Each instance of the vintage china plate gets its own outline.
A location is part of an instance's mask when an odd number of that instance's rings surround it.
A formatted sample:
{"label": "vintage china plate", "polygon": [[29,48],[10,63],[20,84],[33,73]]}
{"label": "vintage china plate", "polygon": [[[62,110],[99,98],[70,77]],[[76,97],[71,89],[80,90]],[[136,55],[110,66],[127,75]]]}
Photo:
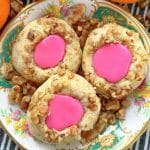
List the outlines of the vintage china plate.
{"label": "vintage china plate", "polygon": [[[98,135],[100,136],[89,143],[83,145],[76,142],[69,145],[55,145],[45,144],[35,140],[30,134],[26,122],[26,114],[20,110],[18,106],[9,104],[7,96],[9,90],[12,86],[0,73],[0,123],[3,128],[21,148],[32,150],[38,150],[45,149],[43,150],[70,149],[84,149],[95,150],[99,149],[118,150],[126,149],[130,147],[150,125],[150,72],[149,70],[146,79],[142,85],[129,97],[131,101],[131,106],[127,110],[126,116],[124,122],[116,121],[115,126],[108,126],[106,131]],[[56,12],[54,14],[63,19],[65,17],[66,17],[69,11],[69,6],[78,3],[83,3],[87,6],[87,10],[86,15],[91,15],[94,17],[98,17],[102,23],[115,22],[127,28],[135,31],[139,33],[144,46],[148,51],[150,48],[150,42],[148,37],[145,31],[143,26],[135,19],[127,13],[118,7],[110,3],[104,1],[98,0],[51,0],[39,1],[41,2],[34,3],[26,7],[14,20],[10,22],[1,35],[0,40],[0,65],[2,66],[4,62],[10,62],[10,54],[11,44],[14,38],[22,29],[26,24],[35,19],[50,13]]]}

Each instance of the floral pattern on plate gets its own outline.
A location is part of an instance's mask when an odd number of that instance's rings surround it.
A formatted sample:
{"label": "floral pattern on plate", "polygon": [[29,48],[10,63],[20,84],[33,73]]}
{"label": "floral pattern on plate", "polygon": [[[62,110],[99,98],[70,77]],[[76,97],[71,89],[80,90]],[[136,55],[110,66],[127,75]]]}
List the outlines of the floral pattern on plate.
{"label": "floral pattern on plate", "polygon": [[26,121],[26,114],[24,113],[20,110],[19,109],[15,110],[13,110],[10,106],[9,111],[5,109],[0,108],[0,115],[5,118],[5,124],[8,125],[12,125],[15,133],[16,134],[22,135],[20,136],[24,138],[28,135],[31,136],[31,134],[29,130],[28,125]]}

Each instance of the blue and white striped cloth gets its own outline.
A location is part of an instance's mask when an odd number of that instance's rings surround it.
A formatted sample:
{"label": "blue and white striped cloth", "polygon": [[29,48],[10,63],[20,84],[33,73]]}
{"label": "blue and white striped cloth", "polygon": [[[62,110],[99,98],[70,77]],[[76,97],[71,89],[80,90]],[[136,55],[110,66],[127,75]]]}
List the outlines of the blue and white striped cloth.
{"label": "blue and white striped cloth", "polygon": [[[150,128],[148,131],[143,134],[143,136],[141,136],[137,142],[129,149],[132,150],[150,150]],[[2,129],[0,129],[0,150],[17,150],[19,149],[17,145],[11,140],[7,134],[2,131]]]}
{"label": "blue and white striped cloth", "polygon": [[[142,135],[139,139],[130,149],[131,150],[150,150],[150,129]],[[6,133],[5,134],[1,128],[0,131],[0,150],[17,150],[19,149],[17,145],[12,141]],[[135,14],[139,14],[143,15],[144,19],[146,18],[146,15],[149,10],[150,12],[150,1],[149,3],[149,5],[144,8],[146,9],[140,9],[137,4],[129,5],[130,10],[131,8],[131,12],[134,16]],[[22,0],[24,1],[24,3],[28,4],[32,1],[30,0]],[[150,33],[150,28],[148,30]],[[149,2],[150,0],[146,0]]]}

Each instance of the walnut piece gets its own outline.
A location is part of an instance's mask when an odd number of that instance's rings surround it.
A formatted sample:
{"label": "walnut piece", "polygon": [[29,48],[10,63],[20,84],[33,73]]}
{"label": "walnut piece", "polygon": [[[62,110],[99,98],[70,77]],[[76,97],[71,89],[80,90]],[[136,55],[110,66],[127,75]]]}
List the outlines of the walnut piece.
{"label": "walnut piece", "polygon": [[20,86],[26,83],[27,82],[26,79],[22,78],[24,77],[18,76],[13,76],[11,81],[12,81],[13,84],[20,85]]}
{"label": "walnut piece", "polygon": [[107,103],[106,104],[106,110],[115,111],[119,109],[120,107],[120,105],[119,100],[111,100]]}
{"label": "walnut piece", "polygon": [[73,6],[69,9],[71,10],[71,14],[66,18],[66,21],[71,25],[75,24],[77,22],[82,19],[86,10],[86,6],[83,4],[77,4]]}
{"label": "walnut piece", "polygon": [[116,118],[114,114],[108,114],[107,118],[108,122],[108,123],[112,125],[115,124],[116,120]]}
{"label": "walnut piece", "polygon": [[121,105],[126,108],[130,106],[130,101],[128,99],[124,99],[122,100],[121,101]]}
{"label": "walnut piece", "polygon": [[99,119],[96,124],[95,127],[96,131],[101,133],[102,132],[104,131],[107,125],[107,120],[105,119]]}
{"label": "walnut piece", "polygon": [[27,35],[27,38],[32,41],[34,40],[35,36],[33,33],[33,32],[30,31]]}
{"label": "walnut piece", "polygon": [[125,110],[126,112],[125,108],[121,108],[116,114],[116,117],[121,120],[123,120],[125,116]]}

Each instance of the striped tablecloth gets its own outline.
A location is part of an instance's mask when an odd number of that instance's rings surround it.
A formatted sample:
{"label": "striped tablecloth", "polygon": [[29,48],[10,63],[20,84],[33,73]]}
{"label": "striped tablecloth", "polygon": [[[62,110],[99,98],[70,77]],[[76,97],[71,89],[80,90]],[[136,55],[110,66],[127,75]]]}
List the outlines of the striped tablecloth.
{"label": "striped tablecloth", "polygon": [[[150,150],[150,129],[142,135],[139,139],[130,149],[131,150]],[[0,130],[0,150],[17,150],[19,149],[16,145],[6,133],[5,134],[1,128]],[[144,15],[143,16],[145,20],[146,16],[146,15],[149,10],[150,12],[150,0],[145,0],[148,1],[149,1],[149,5],[144,8],[146,9],[140,9],[137,4],[130,5],[129,7],[131,10],[131,12],[133,15],[138,14]],[[24,3],[29,3],[32,1],[28,0],[24,0]],[[150,28],[148,30],[150,33]]]}

